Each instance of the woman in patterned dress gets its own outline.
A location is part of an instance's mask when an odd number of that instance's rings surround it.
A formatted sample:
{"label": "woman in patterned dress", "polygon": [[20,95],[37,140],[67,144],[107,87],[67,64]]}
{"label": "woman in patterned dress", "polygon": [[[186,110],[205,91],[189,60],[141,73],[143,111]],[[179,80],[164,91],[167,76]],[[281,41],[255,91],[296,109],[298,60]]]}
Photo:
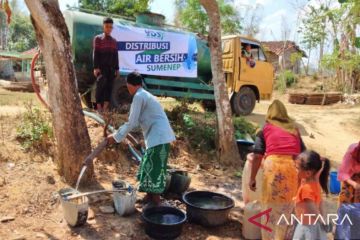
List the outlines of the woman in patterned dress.
{"label": "woman in patterned dress", "polygon": [[284,214],[288,220],[294,208],[293,199],[296,195],[298,184],[298,178],[294,160],[296,156],[302,152],[305,148],[297,127],[295,121],[290,118],[283,103],[275,99],[269,107],[266,118],[266,122],[262,130],[258,132],[255,142],[254,157],[249,185],[250,189],[254,191],[256,188],[256,182],[255,178],[263,158],[263,168],[262,199],[261,198],[262,212],[271,208],[269,215],[263,217],[260,222],[268,229],[262,228],[262,239],[277,239],[281,240],[286,239],[286,233],[288,226],[283,223],[277,224],[282,214]]}

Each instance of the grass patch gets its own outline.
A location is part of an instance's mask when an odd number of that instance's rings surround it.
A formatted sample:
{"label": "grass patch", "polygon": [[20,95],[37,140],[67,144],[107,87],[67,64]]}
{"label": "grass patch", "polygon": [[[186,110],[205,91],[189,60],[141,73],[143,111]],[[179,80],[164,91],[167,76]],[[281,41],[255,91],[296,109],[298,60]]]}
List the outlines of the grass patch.
{"label": "grass patch", "polygon": [[26,104],[26,112],[22,115],[20,124],[17,128],[17,138],[20,143],[25,150],[30,150],[31,148],[48,152],[53,142],[53,131],[50,119],[49,113],[44,111],[37,107],[35,107],[31,104]]}
{"label": "grass patch", "polygon": [[281,72],[275,81],[275,89],[282,93],[285,93],[287,88],[289,88],[293,86],[297,83],[298,79],[298,76],[291,71],[290,70],[286,70],[286,71]]}
{"label": "grass patch", "polygon": [[4,89],[0,87],[0,106],[10,105],[11,106],[24,106],[26,103],[31,102],[36,102],[36,104],[38,100],[36,98],[35,93],[21,92],[9,91]]}

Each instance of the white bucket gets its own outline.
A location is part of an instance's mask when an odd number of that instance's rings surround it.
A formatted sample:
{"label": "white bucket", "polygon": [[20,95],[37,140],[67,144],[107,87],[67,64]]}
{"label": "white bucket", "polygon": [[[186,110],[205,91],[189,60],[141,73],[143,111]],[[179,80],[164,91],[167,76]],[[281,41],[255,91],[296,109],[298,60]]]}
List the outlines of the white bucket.
{"label": "white bucket", "polygon": [[85,196],[80,197],[69,200],[66,200],[66,196],[70,196],[74,194],[78,194],[79,192],[74,189],[70,188],[64,188],[66,189],[62,189],[59,191],[61,206],[62,204],[63,214],[66,221],[69,225],[74,227],[76,226],[80,226],[86,223],[88,215],[88,198]]}
{"label": "white bucket", "polygon": [[250,190],[249,185],[251,173],[252,163],[250,160],[246,160],[242,175],[242,192],[243,200],[245,204],[256,200],[260,201],[261,199],[262,186],[263,174],[263,170],[262,166],[260,166],[256,176],[256,191],[254,191]]}
{"label": "white bucket", "polygon": [[[130,192],[126,191],[120,192],[114,192],[113,195],[113,199],[115,208],[117,213],[121,216],[129,215],[135,211],[136,193],[136,189],[134,189]],[[116,180],[112,182],[113,187],[113,191],[119,188],[129,188],[129,185],[132,190],[132,187],[127,182],[120,180]]]}
{"label": "white bucket", "polygon": [[[261,206],[259,201],[253,201],[246,204],[244,210],[244,216],[242,228],[242,235],[247,239],[261,239],[261,231],[259,227],[249,221],[248,219],[261,212]],[[254,221],[260,221],[260,218],[259,218]]]}

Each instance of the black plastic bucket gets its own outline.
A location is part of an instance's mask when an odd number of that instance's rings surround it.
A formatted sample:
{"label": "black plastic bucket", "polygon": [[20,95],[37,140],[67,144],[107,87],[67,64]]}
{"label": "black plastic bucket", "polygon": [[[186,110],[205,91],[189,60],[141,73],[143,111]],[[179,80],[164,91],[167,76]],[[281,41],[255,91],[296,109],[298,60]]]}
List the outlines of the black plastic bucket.
{"label": "black plastic bucket", "polygon": [[186,171],[178,170],[170,170],[169,173],[171,175],[171,179],[170,184],[168,191],[172,193],[180,194],[181,195],[189,188],[191,181],[191,179]]}
{"label": "black plastic bucket", "polygon": [[219,226],[225,224],[228,220],[228,216],[230,211],[234,206],[234,200],[222,194],[213,192],[205,191],[194,191],[183,194],[183,200],[186,205],[187,215],[189,222],[197,223],[203,226],[209,227],[214,226]]}
{"label": "black plastic bucket", "polygon": [[155,239],[163,239],[165,240],[170,239],[174,239],[181,235],[183,225],[187,218],[185,213],[178,209],[173,207],[167,206],[161,206],[157,207],[153,207],[145,209],[142,213],[142,217],[145,223],[145,230],[146,234]]}
{"label": "black plastic bucket", "polygon": [[253,152],[254,148],[254,142],[246,140],[241,139],[237,139],[239,140],[236,140],[240,156],[243,161],[247,160],[246,159],[247,154]]}

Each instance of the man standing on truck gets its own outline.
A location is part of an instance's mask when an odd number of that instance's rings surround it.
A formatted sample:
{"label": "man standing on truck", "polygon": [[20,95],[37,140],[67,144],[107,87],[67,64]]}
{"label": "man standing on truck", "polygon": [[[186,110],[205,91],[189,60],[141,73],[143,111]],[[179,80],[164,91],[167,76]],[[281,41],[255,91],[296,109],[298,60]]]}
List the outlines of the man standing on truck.
{"label": "man standing on truck", "polygon": [[132,72],[127,77],[127,87],[129,92],[133,97],[129,115],[128,122],[123,125],[113,135],[107,136],[108,144],[110,145],[116,142],[121,142],[131,130],[139,126],[141,127],[145,139],[146,151],[140,165],[137,178],[140,183],[139,188],[139,192],[146,192],[147,194],[143,202],[150,202],[157,205],[160,203],[160,194],[164,192],[166,183],[167,165],[168,156],[170,148],[170,143],[175,140],[175,136],[168,119],[162,107],[155,96],[154,96],[142,88],[143,77],[138,72]]}
{"label": "man standing on truck", "polygon": [[118,55],[117,42],[111,35],[113,27],[113,20],[110,18],[105,18],[103,21],[103,33],[94,37],[93,44],[93,63],[94,69],[93,71],[96,78],[96,107],[99,112],[108,111],[110,103],[113,82],[114,78],[118,75],[119,67]]}

